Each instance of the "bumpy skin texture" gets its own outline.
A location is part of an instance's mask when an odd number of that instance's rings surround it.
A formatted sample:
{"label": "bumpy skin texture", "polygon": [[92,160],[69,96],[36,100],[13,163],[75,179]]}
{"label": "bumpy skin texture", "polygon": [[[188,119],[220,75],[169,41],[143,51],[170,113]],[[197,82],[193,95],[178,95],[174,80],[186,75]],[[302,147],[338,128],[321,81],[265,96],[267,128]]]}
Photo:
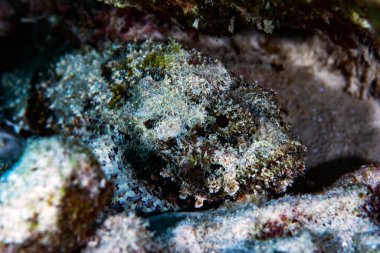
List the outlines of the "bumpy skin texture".
{"label": "bumpy skin texture", "polygon": [[255,84],[246,84],[241,80],[233,78],[220,63],[207,58],[194,51],[190,52],[184,50],[177,44],[173,42],[167,45],[148,42],[136,45],[131,44],[124,50],[117,52],[117,56],[106,63],[104,69],[111,88],[117,92],[117,98],[122,97],[112,105],[121,109],[128,115],[127,130],[131,137],[127,150],[127,157],[134,165],[141,176],[153,181],[155,185],[161,185],[167,179],[179,189],[181,198],[195,197],[197,207],[202,205],[202,200],[218,201],[228,197],[235,198],[241,194],[281,193],[303,169],[302,152],[303,146],[289,137],[280,117],[280,111],[275,102],[272,92],[261,88]]}
{"label": "bumpy skin texture", "polygon": [[81,139],[94,153],[108,179],[114,181],[114,195],[110,210],[134,210],[139,213],[149,213],[176,210],[176,206],[150,193],[144,183],[135,176],[132,166],[125,158],[125,148],[128,144],[128,138],[126,128],[127,122],[127,116],[123,110],[118,110],[112,106],[115,95],[107,82],[102,76],[102,65],[110,56],[112,50],[100,53],[94,50],[89,50],[85,54],[77,53],[65,55],[54,66],[52,79],[38,84],[42,100],[46,101],[46,106],[54,113],[49,120],[49,127],[60,133]]}
{"label": "bumpy skin texture", "polygon": [[102,226],[96,231],[96,235],[89,241],[87,247],[80,252],[85,253],[138,253],[159,252],[159,248],[152,239],[152,235],[148,229],[147,231],[147,224],[140,218],[131,214],[127,216],[123,214],[117,214],[119,215],[112,216],[105,220]]}
{"label": "bumpy skin texture", "polygon": [[[94,135],[98,133],[110,134],[111,138],[118,150],[112,157],[120,161],[125,160],[133,165],[133,172],[152,194],[176,204],[183,199],[186,205],[201,207],[204,200],[219,202],[228,199],[236,199],[245,194],[263,194],[282,193],[292,182],[293,178],[301,174],[304,168],[302,156],[305,147],[289,137],[286,126],[281,122],[280,111],[275,102],[271,91],[262,89],[255,84],[246,84],[241,80],[232,77],[219,62],[207,58],[194,51],[186,51],[178,44],[173,42],[166,44],[150,42],[136,44],[129,44],[120,48],[105,58],[102,69],[97,70],[98,76],[78,71],[81,67],[71,67],[64,71],[70,71],[70,75],[60,72],[61,80],[49,82],[47,89],[43,84],[43,91],[51,102],[50,108],[57,113],[57,123],[69,134],[79,134],[91,147],[95,140]],[[142,198],[138,205],[145,210],[147,205]],[[118,197],[123,194],[130,194],[131,189],[118,193]],[[84,94],[83,89],[92,92],[96,90],[96,94]],[[79,91],[72,88],[69,84],[78,85]],[[90,82],[82,82],[83,78],[91,77]],[[88,64],[77,60],[76,65]],[[89,125],[86,121],[87,116],[93,124]],[[69,110],[62,108],[67,108],[66,103],[70,103]],[[136,199],[141,194],[135,192]],[[134,205],[124,204],[128,208]],[[97,125],[98,120],[102,125]],[[100,152],[106,152],[103,148]]]}
{"label": "bumpy skin texture", "polygon": [[[287,196],[259,205],[235,205],[204,212],[166,214],[150,218],[150,229],[155,232],[156,239],[166,246],[169,252],[285,252],[375,252],[380,251],[380,239],[377,215],[379,210],[379,194],[378,187],[380,171],[380,166],[373,165],[363,168],[357,172],[347,176],[325,191],[317,194],[309,194],[297,196]],[[171,224],[163,229],[159,224]]]}
{"label": "bumpy skin texture", "polygon": [[30,253],[45,252],[69,252],[78,248],[89,235],[92,227],[98,217],[99,212],[103,209],[109,200],[110,194],[110,188],[97,162],[88,149],[74,141],[53,137],[54,138],[36,140],[29,143],[21,159],[6,173],[1,177],[0,184],[0,252],[26,252]]}

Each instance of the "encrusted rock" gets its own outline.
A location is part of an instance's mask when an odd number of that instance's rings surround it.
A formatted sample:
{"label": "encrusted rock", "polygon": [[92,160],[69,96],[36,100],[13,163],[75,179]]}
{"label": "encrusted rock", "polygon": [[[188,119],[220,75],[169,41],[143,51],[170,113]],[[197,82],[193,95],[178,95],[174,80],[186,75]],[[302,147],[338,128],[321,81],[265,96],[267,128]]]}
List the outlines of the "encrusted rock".
{"label": "encrusted rock", "polygon": [[[261,205],[229,206],[216,210],[199,213],[182,213],[166,214],[150,218],[150,229],[155,232],[156,238],[167,247],[169,252],[226,252],[238,250],[240,252],[375,252],[379,249],[380,241],[380,231],[376,217],[379,210],[379,191],[373,190],[378,188],[379,181],[375,182],[379,176],[380,170],[379,166],[374,165],[363,168],[359,171],[341,180],[333,187],[315,195],[286,196]],[[164,228],[160,224],[172,224]]]}
{"label": "encrusted rock", "polygon": [[135,253],[158,252],[158,246],[152,240],[152,234],[146,228],[147,224],[141,219],[131,214],[127,216],[121,214],[112,216],[105,221],[101,228],[98,229],[95,236],[89,241],[87,247],[81,253]]}
{"label": "encrusted rock", "polygon": [[[91,51],[84,55],[67,55],[56,66],[54,78],[40,85],[42,94],[50,101],[49,107],[56,114],[51,126],[62,132],[82,138],[98,155],[106,173],[118,177],[131,175],[132,181],[126,179],[123,185],[118,185],[116,198],[119,200],[129,193],[132,199],[123,199],[123,207],[140,209],[147,211],[157,208],[164,209],[154,198],[165,199],[175,204],[190,203],[200,208],[204,201],[219,202],[225,199],[236,199],[246,194],[262,195],[284,192],[287,186],[291,184],[294,178],[302,173],[304,166],[302,158],[304,147],[289,136],[286,124],[282,120],[272,92],[261,88],[256,84],[249,84],[230,75],[220,62],[210,59],[194,51],[186,51],[177,43],[144,42],[120,47],[112,52],[98,53]],[[147,195],[131,186],[133,180],[137,180],[140,190],[144,184],[151,194]],[[146,203],[150,199],[153,204]]]}
{"label": "encrusted rock", "polygon": [[28,145],[23,155],[16,165],[1,177],[0,186],[0,252],[68,252],[77,248],[89,234],[99,213],[109,200],[110,194],[110,188],[95,158],[86,148],[74,141],[61,138],[51,138],[32,141]]}
{"label": "encrusted rock", "polygon": [[354,43],[356,39],[363,39],[367,30],[373,31],[373,25],[377,26],[378,22],[378,17],[375,13],[379,5],[376,1],[336,0],[327,1],[317,0],[312,1],[304,0],[272,1],[268,0],[256,1],[245,0],[237,1],[226,0],[220,1],[205,0],[189,1],[167,0],[98,0],[121,8],[128,7],[134,7],[142,11],[153,13],[166,18],[174,20],[184,26],[196,29],[205,32],[215,34],[230,34],[248,27],[251,27],[268,33],[272,33],[274,29],[283,28],[291,28],[313,30],[318,30],[326,33],[330,35],[331,39],[343,44],[348,45]]}
{"label": "encrusted rock", "polygon": [[333,184],[336,187],[350,185],[356,185],[361,184],[366,186],[370,188],[374,191],[379,186],[380,182],[380,164],[372,164],[374,165],[363,166],[358,170],[354,172],[349,173],[343,176]]}

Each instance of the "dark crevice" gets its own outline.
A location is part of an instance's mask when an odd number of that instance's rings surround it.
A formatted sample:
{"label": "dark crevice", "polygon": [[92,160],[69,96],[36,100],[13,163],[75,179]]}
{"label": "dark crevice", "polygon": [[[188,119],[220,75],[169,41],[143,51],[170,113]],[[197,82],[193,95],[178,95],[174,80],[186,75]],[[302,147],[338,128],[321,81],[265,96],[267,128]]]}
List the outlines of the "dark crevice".
{"label": "dark crevice", "polygon": [[360,157],[354,156],[347,156],[322,163],[306,170],[306,173],[302,176],[298,177],[295,181],[292,187],[287,190],[288,193],[314,193],[322,190],[331,185],[338,179],[344,175],[348,173],[353,172],[359,169],[364,165],[372,163]]}

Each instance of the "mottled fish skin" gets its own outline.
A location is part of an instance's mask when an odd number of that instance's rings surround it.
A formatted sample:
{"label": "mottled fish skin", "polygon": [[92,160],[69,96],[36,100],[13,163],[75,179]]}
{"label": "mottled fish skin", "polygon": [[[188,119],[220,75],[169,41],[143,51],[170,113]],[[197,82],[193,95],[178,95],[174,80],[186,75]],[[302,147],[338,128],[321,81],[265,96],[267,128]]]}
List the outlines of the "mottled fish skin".
{"label": "mottled fish skin", "polygon": [[101,52],[91,51],[83,55],[79,53],[65,56],[57,63],[55,71],[58,78],[41,84],[41,92],[48,102],[48,106],[55,115],[52,126],[56,131],[81,138],[96,153],[107,175],[117,182],[115,201],[124,208],[145,212],[170,210],[178,206],[188,208],[200,208],[206,203],[214,204],[230,200],[236,200],[247,195],[269,196],[283,192],[304,169],[303,154],[305,149],[302,144],[292,137],[287,126],[282,120],[280,110],[273,92],[262,88],[255,83],[249,84],[234,76],[218,61],[207,57],[194,50],[187,50],[174,41],[166,43],[148,41],[114,46],[117,48]]}
{"label": "mottled fish skin", "polygon": [[[120,50],[104,64],[104,70],[111,89],[117,90],[113,106],[129,115],[126,131],[132,137],[126,149],[128,159],[142,178],[156,186],[169,185],[166,181],[171,180],[171,193],[178,191],[177,195],[186,200],[193,198],[195,207],[201,207],[204,201],[216,202],[228,199],[236,199],[245,194],[261,195],[284,192],[293,179],[303,171],[304,167],[302,156],[304,148],[298,141],[293,140],[281,118],[280,109],[277,104],[274,93],[270,90],[263,89],[256,84],[250,84],[230,74],[226,68],[219,62],[193,51],[187,51],[174,41],[168,44],[149,42],[137,44],[129,44]],[[160,190],[164,196],[166,190]]]}

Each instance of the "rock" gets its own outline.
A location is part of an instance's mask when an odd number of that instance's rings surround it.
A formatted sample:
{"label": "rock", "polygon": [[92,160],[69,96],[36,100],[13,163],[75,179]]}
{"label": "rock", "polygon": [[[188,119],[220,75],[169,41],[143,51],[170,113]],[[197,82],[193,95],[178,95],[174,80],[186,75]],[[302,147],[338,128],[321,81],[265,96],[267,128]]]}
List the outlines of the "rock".
{"label": "rock", "polygon": [[366,7],[372,10],[380,5],[376,2],[372,1],[364,1],[359,2],[354,0],[345,1],[339,0],[335,0],[327,2],[321,0],[313,1],[261,1],[253,2],[248,0],[238,1],[211,1],[207,0],[195,1],[161,0],[162,1],[140,0],[99,0],[101,1],[121,8],[128,7],[134,7],[142,11],[153,13],[165,18],[173,20],[188,28],[192,28],[204,32],[218,35],[225,34],[230,34],[248,27],[257,29],[271,34],[275,29],[282,29],[317,30],[329,34],[330,38],[340,44],[352,45],[368,36],[364,34],[369,31],[374,32],[372,24],[378,25],[378,17],[373,13],[376,11],[368,11]]}
{"label": "rock", "polygon": [[[155,238],[172,252],[274,252],[375,252],[380,242],[380,231],[377,218],[378,204],[379,192],[371,190],[371,186],[378,187],[379,181],[374,186],[371,178],[377,178],[380,171],[380,166],[373,165],[362,169],[350,176],[357,178],[354,184],[352,180],[346,184],[348,178],[343,178],[337,185],[317,194],[287,196],[259,205],[230,205],[220,209],[203,212],[166,214],[149,218],[150,228],[155,234]],[[360,175],[365,174],[369,177],[360,179]],[[369,240],[363,240],[370,235]]]}
{"label": "rock", "polygon": [[351,185],[356,185],[361,184],[366,186],[370,188],[374,191],[378,186],[380,182],[380,164],[371,164],[373,165],[362,166],[360,169],[350,173],[348,173],[343,176],[338,180],[335,182],[333,186],[336,187]]}
{"label": "rock", "polygon": [[110,194],[110,188],[95,158],[86,148],[74,141],[57,137],[35,140],[29,143],[21,159],[6,173],[1,177],[0,184],[0,252],[68,252],[77,248],[89,235],[99,213],[108,202]]}
{"label": "rock", "polygon": [[100,228],[96,231],[96,235],[88,243],[87,247],[81,253],[111,253],[115,252],[122,253],[135,253],[158,252],[159,248],[152,240],[152,235],[146,228],[146,224],[142,219],[131,214],[127,216],[121,214],[109,217]]}
{"label": "rock", "polygon": [[[271,91],[262,89],[256,84],[247,84],[243,81],[230,75],[220,62],[210,59],[194,51],[187,51],[176,43],[145,42],[128,44],[112,52],[107,51],[101,55],[93,51],[83,55],[67,55],[57,63],[54,78],[40,85],[41,91],[49,102],[49,107],[56,115],[52,125],[57,131],[83,139],[94,151],[103,163],[103,168],[108,175],[120,175],[119,168],[124,166],[123,177],[131,173],[132,178],[117,186],[116,198],[120,200],[127,194],[132,197],[128,202],[137,200],[138,204],[130,203],[121,205],[147,212],[155,209],[166,210],[161,206],[166,202],[176,205],[202,207],[203,203],[218,203],[228,199],[236,200],[248,194],[259,195],[270,195],[284,192],[296,176],[301,174],[304,167],[302,158],[304,147],[290,136],[287,125],[282,122],[279,108]],[[137,180],[140,190],[143,186],[151,193],[133,191],[132,183]],[[154,199],[165,199],[161,204]]]}

